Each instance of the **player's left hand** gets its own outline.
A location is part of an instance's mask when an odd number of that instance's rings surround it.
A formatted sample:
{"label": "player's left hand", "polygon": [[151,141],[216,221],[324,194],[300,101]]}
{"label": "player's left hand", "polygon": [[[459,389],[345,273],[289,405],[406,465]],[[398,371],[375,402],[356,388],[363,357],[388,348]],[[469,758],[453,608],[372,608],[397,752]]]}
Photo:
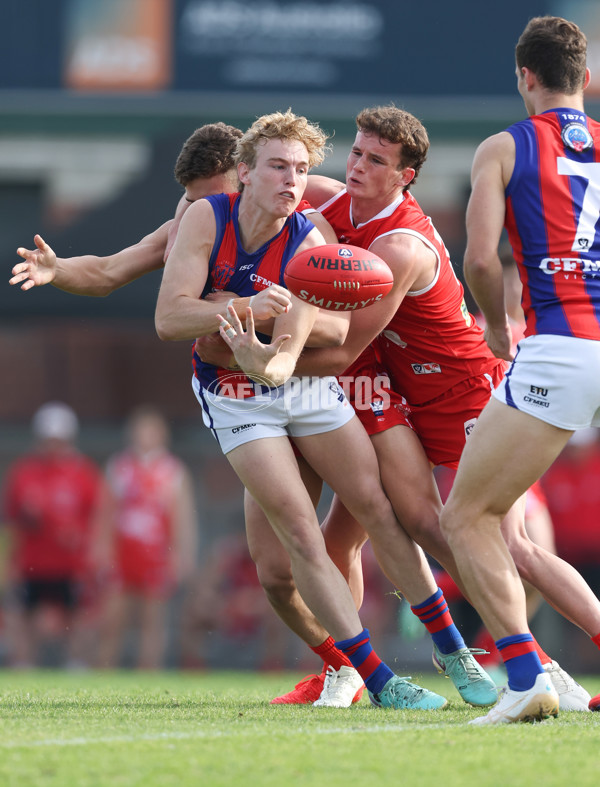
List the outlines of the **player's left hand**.
{"label": "player's left hand", "polygon": [[229,306],[227,310],[228,320],[218,313],[217,317],[220,321],[219,332],[223,339],[233,352],[237,362],[245,373],[251,378],[260,383],[268,382],[265,374],[269,361],[279,353],[284,342],[291,338],[291,334],[284,334],[277,337],[269,344],[263,344],[256,336],[252,309],[249,306],[246,310],[246,331],[244,328],[233,307]]}

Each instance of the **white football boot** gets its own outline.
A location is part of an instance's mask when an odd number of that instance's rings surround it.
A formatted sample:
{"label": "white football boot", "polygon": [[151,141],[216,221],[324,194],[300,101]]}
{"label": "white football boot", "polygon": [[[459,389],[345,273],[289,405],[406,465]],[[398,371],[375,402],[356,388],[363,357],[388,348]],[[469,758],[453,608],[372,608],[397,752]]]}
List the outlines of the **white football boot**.
{"label": "white football boot", "polygon": [[533,722],[557,716],[559,707],[559,696],[546,672],[541,672],[537,677],[535,682],[531,688],[525,691],[515,691],[505,686],[501,691],[499,701],[486,715],[473,719],[469,723],[475,725],[498,724],[518,722]]}
{"label": "white football boot", "polygon": [[356,700],[356,694],[362,695],[364,685],[363,680],[359,673],[352,667],[346,666],[342,666],[336,671],[332,666],[328,666],[323,688],[320,697],[312,704],[317,707],[328,707],[345,708],[350,707]]}

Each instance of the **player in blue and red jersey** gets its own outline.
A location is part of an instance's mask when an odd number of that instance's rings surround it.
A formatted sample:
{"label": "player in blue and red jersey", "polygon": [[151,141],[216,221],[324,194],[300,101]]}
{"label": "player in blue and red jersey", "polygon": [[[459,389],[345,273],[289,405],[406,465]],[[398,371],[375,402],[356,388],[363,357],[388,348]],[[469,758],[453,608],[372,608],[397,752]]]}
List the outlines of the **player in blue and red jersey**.
{"label": "player in blue and red jersey", "polygon": [[[296,586],[308,608],[325,627],[359,676],[355,692],[364,681],[375,704],[386,707],[428,710],[445,706],[446,699],[396,676],[372,649],[368,631],[362,627],[349,587],[327,553],[313,505],[302,479],[289,437],[316,472],[333,488],[369,533],[377,558],[386,572],[400,574],[402,591],[417,604],[436,593],[435,581],[423,553],[401,527],[382,488],[375,452],[367,435],[334,377],[291,377],[319,310],[294,296],[275,318],[271,340],[261,341],[255,333],[253,312],[263,310],[273,283],[279,281],[288,260],[299,251],[325,243],[323,235],[297,209],[306,185],[309,167],[321,162],[326,138],[319,128],[288,111],[260,117],[239,141],[237,156],[241,194],[200,200],[189,207],[181,221],[177,237],[166,264],[156,308],[156,330],[163,340],[187,340],[219,331],[239,365],[239,373],[197,359],[193,385],[205,420],[238,477],[263,511],[286,554]],[[226,287],[236,293],[225,306],[202,296]],[[332,322],[342,322],[331,342],[342,342],[349,320],[332,316]],[[438,610],[444,625],[448,618],[447,608]]]}
{"label": "player in blue and red jersey", "polygon": [[[498,250],[502,229],[506,227],[523,284],[526,331],[505,378],[482,413],[462,455],[456,479],[441,518],[441,527],[449,542],[468,594],[494,638],[508,670],[508,687],[496,706],[475,722],[489,724],[544,718],[557,713],[558,697],[539,661],[528,629],[523,588],[499,527],[508,508],[547,470],[576,429],[600,424],[600,262],[599,192],[600,126],[585,115],[583,93],[590,79],[586,63],[586,37],[576,25],[559,17],[536,17],[529,22],[516,46],[516,76],[529,118],[484,141],[477,150],[472,168],[472,192],[467,211],[467,246],[464,265],[467,282],[486,319],[486,339],[495,355],[511,361],[511,330],[505,310],[502,271]],[[600,633],[591,639],[600,646]]]}

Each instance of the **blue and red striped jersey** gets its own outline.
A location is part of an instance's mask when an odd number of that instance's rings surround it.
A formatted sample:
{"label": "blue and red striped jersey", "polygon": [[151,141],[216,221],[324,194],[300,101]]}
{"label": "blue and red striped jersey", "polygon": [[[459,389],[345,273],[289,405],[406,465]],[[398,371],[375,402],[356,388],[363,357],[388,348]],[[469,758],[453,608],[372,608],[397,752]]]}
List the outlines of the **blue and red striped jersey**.
{"label": "blue and red striped jersey", "polygon": [[[314,226],[305,216],[297,211],[289,216],[280,232],[253,253],[244,251],[240,238],[238,218],[240,193],[212,195],[206,198],[211,203],[215,216],[217,229],[215,241],[209,262],[209,272],[202,297],[212,291],[225,290],[236,293],[240,297],[250,296],[274,284],[285,286],[283,276],[287,264]],[[193,357],[194,372],[201,384],[215,394],[231,395],[231,385],[222,390],[218,380],[226,377],[229,382],[233,377],[232,371],[203,362],[195,349]],[[242,373],[236,375],[236,389],[244,391],[244,395],[251,396],[257,386]],[[256,333],[262,342],[270,343],[271,337]]]}
{"label": "blue and red striped jersey", "polygon": [[580,111],[560,107],[517,123],[507,129],[514,139],[516,150],[514,171],[506,189],[506,210],[505,225],[523,285],[523,307],[526,319],[526,336],[536,334],[553,334],[600,340],[600,124]]}

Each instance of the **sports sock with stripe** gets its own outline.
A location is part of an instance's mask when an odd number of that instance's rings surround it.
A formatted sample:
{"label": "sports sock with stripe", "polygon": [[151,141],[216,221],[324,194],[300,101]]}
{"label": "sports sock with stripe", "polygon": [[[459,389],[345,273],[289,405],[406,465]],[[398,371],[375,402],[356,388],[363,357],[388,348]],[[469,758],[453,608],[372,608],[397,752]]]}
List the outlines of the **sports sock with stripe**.
{"label": "sports sock with stripe", "polygon": [[336,642],[336,647],[344,653],[361,676],[368,690],[374,694],[378,694],[394,674],[384,662],[380,659],[372,648],[368,629],[364,629],[361,633],[350,639]]}
{"label": "sports sock with stripe", "polygon": [[421,621],[431,635],[433,641],[442,654],[448,654],[466,646],[461,634],[455,626],[442,590],[438,588],[434,594],[423,602],[410,608]]}
{"label": "sports sock with stripe", "polygon": [[507,671],[509,688],[516,691],[525,691],[533,686],[538,675],[544,671],[539,657],[536,651],[532,635],[528,633],[506,637],[496,641],[496,645],[503,659]]}

